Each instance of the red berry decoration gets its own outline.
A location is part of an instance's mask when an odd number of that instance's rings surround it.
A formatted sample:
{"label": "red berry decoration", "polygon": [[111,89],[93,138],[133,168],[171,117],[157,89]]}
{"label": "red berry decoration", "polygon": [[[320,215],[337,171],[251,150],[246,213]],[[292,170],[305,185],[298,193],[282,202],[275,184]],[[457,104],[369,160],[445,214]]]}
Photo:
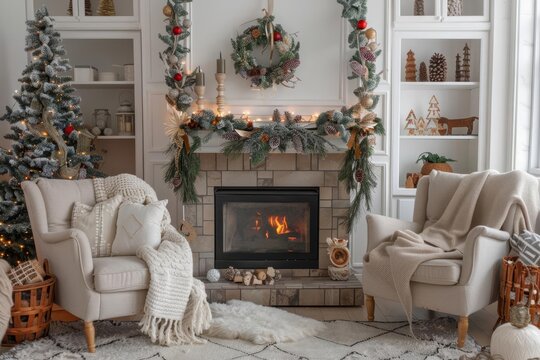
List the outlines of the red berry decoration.
{"label": "red berry decoration", "polygon": [[277,32],[279,31],[274,31],[273,38],[275,42],[282,41],[283,38],[282,37],[281,33]]}
{"label": "red berry decoration", "polygon": [[357,29],[362,30],[366,29],[368,25],[367,21],[363,19],[362,19],[360,20],[359,20],[357,25]]}
{"label": "red berry decoration", "polygon": [[64,129],[64,131],[63,129],[65,135],[68,136],[75,130],[74,126],[72,124],[68,124]]}
{"label": "red berry decoration", "polygon": [[174,80],[178,82],[181,81],[182,81],[183,77],[181,73],[176,73],[174,76]]}
{"label": "red berry decoration", "polygon": [[183,29],[179,26],[174,26],[172,29],[172,34],[176,36],[180,35],[183,31]]}

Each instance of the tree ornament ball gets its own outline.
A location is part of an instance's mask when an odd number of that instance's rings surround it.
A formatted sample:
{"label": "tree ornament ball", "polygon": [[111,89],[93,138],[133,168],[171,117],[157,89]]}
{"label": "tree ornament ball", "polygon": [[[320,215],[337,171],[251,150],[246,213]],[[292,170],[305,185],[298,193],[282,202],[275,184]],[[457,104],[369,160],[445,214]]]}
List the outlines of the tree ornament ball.
{"label": "tree ornament ball", "polygon": [[68,124],[64,129],[64,134],[67,136],[69,136],[75,129],[73,125],[72,124]]}
{"label": "tree ornament ball", "polygon": [[377,33],[375,29],[371,28],[368,28],[365,33],[366,37],[370,40],[375,40],[377,36]]}
{"label": "tree ornament ball", "polygon": [[180,35],[183,31],[181,27],[179,26],[174,26],[172,29],[172,34],[176,36]]}
{"label": "tree ornament ball", "polygon": [[368,95],[365,96],[361,98],[361,104],[364,108],[368,108],[368,109],[372,107],[374,103],[374,101],[372,97]]}
{"label": "tree ornament ball", "polygon": [[282,39],[282,34],[280,32],[276,31],[274,31],[273,38],[275,42],[276,42],[282,41],[283,37]]}
{"label": "tree ornament ball", "polygon": [[178,89],[173,89],[169,90],[168,94],[171,99],[177,99],[179,97],[180,93]]}
{"label": "tree ornament ball", "polygon": [[173,7],[169,4],[167,4],[163,9],[163,14],[168,17],[172,17],[174,13]]}
{"label": "tree ornament ball", "polygon": [[219,270],[215,269],[210,269],[207,273],[207,280],[210,282],[214,283],[220,280],[220,274]]}
{"label": "tree ornament ball", "polygon": [[367,21],[363,19],[362,19],[358,21],[357,25],[357,29],[362,30],[366,29],[368,25]]}
{"label": "tree ornament ball", "polygon": [[182,81],[183,77],[184,76],[180,73],[176,73],[174,76],[174,80],[178,82],[181,81]]}

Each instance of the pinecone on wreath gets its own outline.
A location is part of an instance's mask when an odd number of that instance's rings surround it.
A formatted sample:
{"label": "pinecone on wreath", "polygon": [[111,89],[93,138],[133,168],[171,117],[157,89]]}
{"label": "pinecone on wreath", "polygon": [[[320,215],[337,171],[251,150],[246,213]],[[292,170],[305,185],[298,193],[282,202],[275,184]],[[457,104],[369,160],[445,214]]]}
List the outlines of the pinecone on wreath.
{"label": "pinecone on wreath", "polygon": [[300,136],[296,134],[292,136],[292,141],[294,148],[297,153],[302,153],[304,152],[304,148],[302,140]]}
{"label": "pinecone on wreath", "polygon": [[361,169],[357,169],[355,173],[355,180],[359,183],[361,183],[363,181],[364,177],[364,173]]}
{"label": "pinecone on wreath", "polygon": [[332,123],[328,122],[324,125],[324,128],[325,132],[329,135],[336,135],[338,132],[337,128]]}
{"label": "pinecone on wreath", "polygon": [[429,77],[431,82],[445,82],[447,78],[447,62],[445,56],[439,53],[435,53],[430,60],[429,73]]}
{"label": "pinecone on wreath", "polygon": [[280,146],[281,141],[279,137],[278,136],[274,136],[270,138],[269,143],[270,147],[275,150],[276,149]]}

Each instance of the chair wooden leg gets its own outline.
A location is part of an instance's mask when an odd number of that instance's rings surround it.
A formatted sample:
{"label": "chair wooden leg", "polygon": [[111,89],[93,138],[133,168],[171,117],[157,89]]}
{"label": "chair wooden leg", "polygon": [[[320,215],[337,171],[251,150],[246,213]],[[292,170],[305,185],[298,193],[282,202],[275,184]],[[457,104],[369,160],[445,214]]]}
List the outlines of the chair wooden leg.
{"label": "chair wooden leg", "polygon": [[95,353],[95,329],[92,321],[85,321],[84,324],[85,337],[86,337],[88,352],[93,353]]}
{"label": "chair wooden leg", "polygon": [[367,312],[368,321],[374,321],[375,303],[374,297],[369,295],[365,295],[365,301]]}
{"label": "chair wooden leg", "polygon": [[467,336],[468,331],[469,321],[467,316],[460,316],[458,326],[458,339],[457,344],[458,348],[462,348],[465,344],[465,343]]}

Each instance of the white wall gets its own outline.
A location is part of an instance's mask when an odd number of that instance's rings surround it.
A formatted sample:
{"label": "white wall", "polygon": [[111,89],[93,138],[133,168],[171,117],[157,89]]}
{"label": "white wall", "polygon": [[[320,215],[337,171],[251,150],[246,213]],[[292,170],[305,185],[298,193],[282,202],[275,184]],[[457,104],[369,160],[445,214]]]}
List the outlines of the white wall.
{"label": "white wall", "polygon": [[[20,76],[27,62],[27,56],[24,50],[25,44],[26,27],[25,23],[26,15],[26,7],[24,1],[0,0],[0,114],[4,114],[5,105],[13,105],[14,101],[12,97],[14,90],[20,88],[19,84],[17,80]],[[3,136],[9,129],[9,124],[3,120],[0,124],[0,146],[5,147],[9,145]]]}

